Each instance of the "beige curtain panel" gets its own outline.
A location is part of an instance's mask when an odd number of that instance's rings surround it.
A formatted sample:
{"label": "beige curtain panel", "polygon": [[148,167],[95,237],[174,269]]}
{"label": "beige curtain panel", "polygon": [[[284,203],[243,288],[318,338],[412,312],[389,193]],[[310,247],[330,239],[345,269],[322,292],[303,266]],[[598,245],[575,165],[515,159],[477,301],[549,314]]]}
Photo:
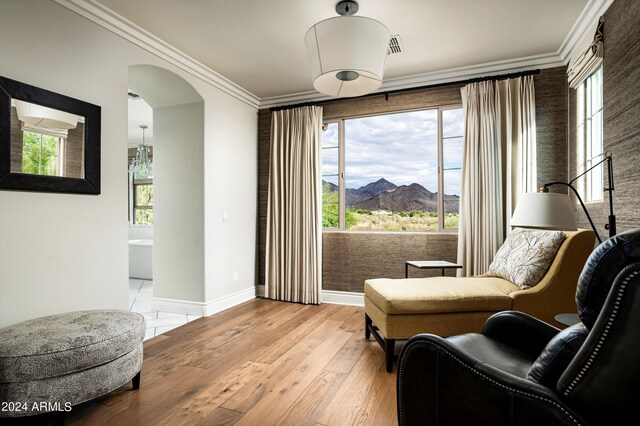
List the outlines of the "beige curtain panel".
{"label": "beige curtain panel", "polygon": [[593,73],[602,63],[604,54],[604,16],[600,17],[595,30],[595,36],[593,32],[587,33],[587,38],[582,41],[582,48],[578,49],[576,54],[571,58],[567,72],[568,83],[571,88],[576,89],[583,83],[585,79]]}
{"label": "beige curtain panel", "polygon": [[536,167],[535,95],[532,75],[520,78],[497,81],[487,81],[469,84],[461,89],[465,119],[464,142],[458,247],[458,262],[464,266],[458,272],[458,276],[471,276],[486,273],[495,254],[503,242],[509,227],[509,221],[520,194],[537,190]]}
{"label": "beige curtain panel", "polygon": [[265,296],[271,299],[309,304],[321,304],[322,262],[322,225],[321,214],[320,159],[322,112],[322,107],[311,106],[272,112],[271,128],[271,152],[268,197],[265,285]]}
{"label": "beige curtain panel", "polygon": [[508,235],[510,228],[510,221],[520,196],[528,192],[537,192],[536,122],[535,107],[535,95],[533,75],[519,78],[497,81],[497,87],[501,108],[500,114],[502,127],[500,133],[503,156],[502,167],[504,193],[503,197],[505,230]]}

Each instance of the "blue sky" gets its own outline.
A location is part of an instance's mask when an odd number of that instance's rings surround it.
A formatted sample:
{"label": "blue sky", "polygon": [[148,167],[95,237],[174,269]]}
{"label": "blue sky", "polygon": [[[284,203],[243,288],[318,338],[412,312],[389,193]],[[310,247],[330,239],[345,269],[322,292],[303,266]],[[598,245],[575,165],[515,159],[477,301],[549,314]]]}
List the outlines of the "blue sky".
{"label": "blue sky", "polygon": [[[433,192],[437,192],[437,109],[368,117],[345,120],[345,167],[346,187],[357,188],[383,178],[397,185],[408,185],[412,183],[418,183]],[[463,118],[461,109],[443,111],[443,137],[463,135]],[[444,157],[445,167],[460,167],[462,155],[462,137],[444,140]],[[337,149],[323,149],[323,174],[337,173]],[[450,171],[445,173],[445,194],[460,194],[460,171]],[[337,124],[331,124],[323,134],[323,146],[337,146]],[[336,183],[334,179],[326,177],[323,179]]]}

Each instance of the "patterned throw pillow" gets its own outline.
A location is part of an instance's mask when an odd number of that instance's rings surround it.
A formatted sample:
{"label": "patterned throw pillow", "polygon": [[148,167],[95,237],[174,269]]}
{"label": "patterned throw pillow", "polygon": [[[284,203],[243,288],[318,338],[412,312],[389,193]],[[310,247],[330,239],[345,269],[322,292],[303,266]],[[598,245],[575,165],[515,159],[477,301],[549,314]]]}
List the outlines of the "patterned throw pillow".
{"label": "patterned throw pillow", "polygon": [[559,248],[567,236],[561,231],[532,230],[519,228],[512,231],[496,254],[494,259],[489,268],[489,275],[500,277],[509,280],[523,289],[533,287],[543,278],[550,266]]}

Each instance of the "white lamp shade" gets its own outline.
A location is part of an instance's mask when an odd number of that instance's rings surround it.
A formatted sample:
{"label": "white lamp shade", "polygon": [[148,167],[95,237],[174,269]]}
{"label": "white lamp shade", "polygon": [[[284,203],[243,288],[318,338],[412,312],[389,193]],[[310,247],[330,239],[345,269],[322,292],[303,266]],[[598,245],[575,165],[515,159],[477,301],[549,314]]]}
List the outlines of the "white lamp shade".
{"label": "white lamp shade", "polygon": [[518,202],[510,224],[511,226],[557,230],[577,230],[575,215],[570,195],[555,193],[527,193],[522,196]]}
{"label": "white lamp shade", "polygon": [[[313,81],[313,86],[317,91],[331,96],[348,97],[360,96],[374,91],[379,88],[382,82],[390,37],[390,31],[385,25],[373,19],[359,16],[340,16],[322,21],[310,28],[305,37],[305,43]],[[342,71],[356,71],[359,75],[354,80],[346,81],[340,80],[336,75]]]}

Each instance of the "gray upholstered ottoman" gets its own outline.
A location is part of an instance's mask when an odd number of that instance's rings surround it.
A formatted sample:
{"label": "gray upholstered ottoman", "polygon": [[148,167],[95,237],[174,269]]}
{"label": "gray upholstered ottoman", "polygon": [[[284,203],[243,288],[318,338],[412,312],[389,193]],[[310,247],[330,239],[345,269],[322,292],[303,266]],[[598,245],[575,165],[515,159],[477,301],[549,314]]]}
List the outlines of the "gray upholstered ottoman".
{"label": "gray upholstered ottoman", "polygon": [[0,411],[0,417],[15,417],[33,415],[53,411],[69,411],[70,407],[108,393],[133,379],[133,388],[138,389],[143,355],[143,340],[145,333],[145,319],[140,314],[117,310],[94,310],[67,313],[34,319],[0,329],[0,398],[4,409]]}

